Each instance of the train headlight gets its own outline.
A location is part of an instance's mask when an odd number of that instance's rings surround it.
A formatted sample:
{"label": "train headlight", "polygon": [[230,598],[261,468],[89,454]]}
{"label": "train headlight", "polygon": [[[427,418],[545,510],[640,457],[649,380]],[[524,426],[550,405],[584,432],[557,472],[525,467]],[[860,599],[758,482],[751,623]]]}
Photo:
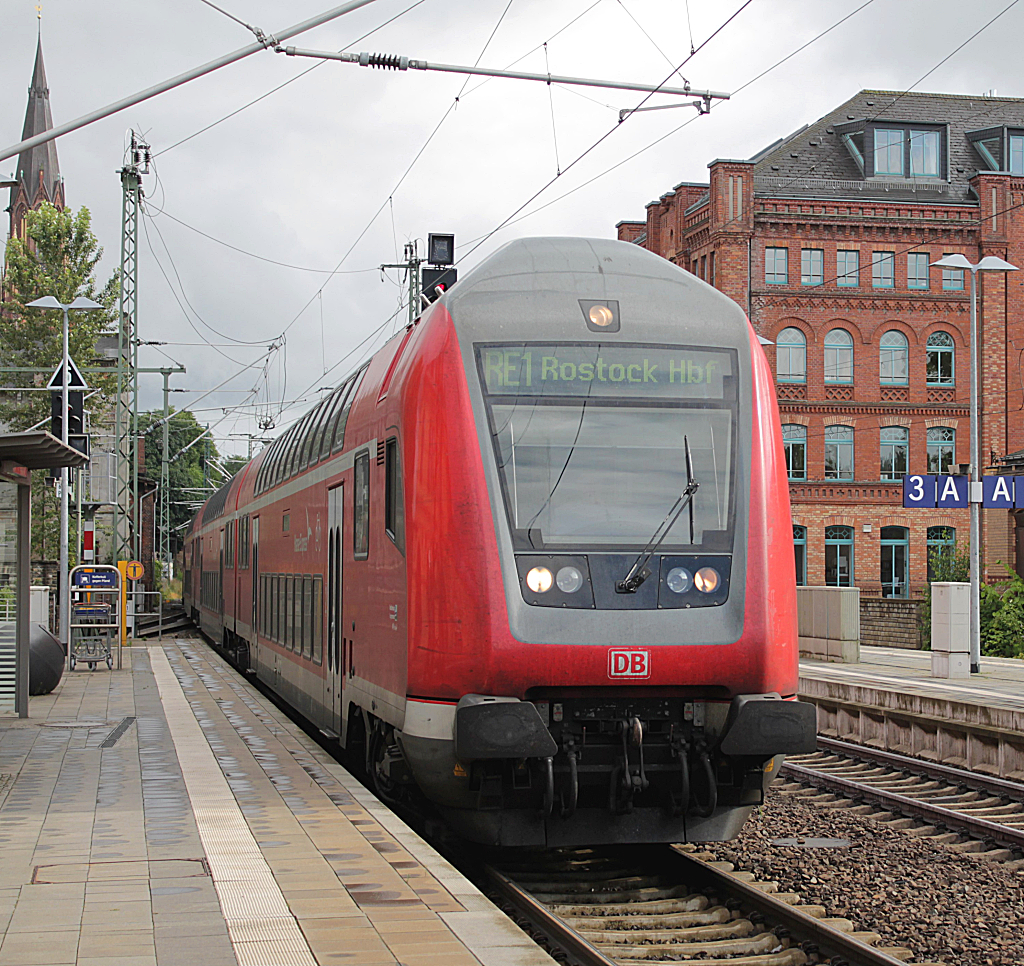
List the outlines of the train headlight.
{"label": "train headlight", "polygon": [[614,323],[614,314],[609,306],[600,304],[594,304],[589,310],[588,314],[590,322],[594,325],[602,328],[606,328]]}
{"label": "train headlight", "polygon": [[694,575],[694,584],[698,591],[707,594],[713,593],[718,587],[721,580],[720,576],[716,570],[710,567],[703,567]]}
{"label": "train headlight", "polygon": [[565,593],[576,593],[583,585],[584,580],[580,570],[573,566],[565,566],[558,570],[555,581],[559,590]]}
{"label": "train headlight", "polygon": [[553,582],[553,576],[551,571],[546,567],[538,566],[533,568],[526,574],[526,582],[529,589],[535,593],[545,593],[551,589]]}
{"label": "train headlight", "polygon": [[670,570],[666,576],[666,583],[668,587],[673,593],[682,594],[688,591],[693,585],[693,579],[688,571],[682,567],[675,567]]}

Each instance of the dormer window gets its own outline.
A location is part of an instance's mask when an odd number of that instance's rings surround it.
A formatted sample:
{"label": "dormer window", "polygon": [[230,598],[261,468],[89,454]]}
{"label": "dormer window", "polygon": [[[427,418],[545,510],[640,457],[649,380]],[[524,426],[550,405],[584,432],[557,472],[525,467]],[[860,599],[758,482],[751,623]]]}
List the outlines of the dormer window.
{"label": "dormer window", "polygon": [[1024,175],[1024,130],[1002,126],[966,132],[966,137],[972,144],[982,162],[981,170],[1004,171],[1017,175]]}
{"label": "dormer window", "polygon": [[918,176],[939,177],[939,133],[935,131],[922,131],[910,130],[910,172],[912,177]]}
{"label": "dormer window", "polygon": [[876,176],[884,175],[902,177],[904,169],[903,164],[903,151],[904,134],[903,130],[885,129],[874,129],[874,172]]}
{"label": "dormer window", "polygon": [[1009,170],[1011,174],[1018,175],[1024,175],[1024,135],[1015,135],[1011,134],[1009,137]]}

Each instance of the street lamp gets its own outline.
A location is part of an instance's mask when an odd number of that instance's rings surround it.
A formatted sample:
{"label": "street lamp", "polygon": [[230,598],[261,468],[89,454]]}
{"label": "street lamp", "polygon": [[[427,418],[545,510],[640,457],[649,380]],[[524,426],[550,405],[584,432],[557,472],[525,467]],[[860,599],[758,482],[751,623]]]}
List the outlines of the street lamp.
{"label": "street lamp", "polygon": [[[70,626],[70,606],[68,530],[68,469],[63,465],[60,470],[61,497],[60,510],[60,582],[59,592],[60,610],[59,638],[66,649],[66,659],[70,670],[71,665]],[[61,443],[68,446],[69,416],[69,385],[70,371],[68,310],[102,309],[100,304],[84,296],[76,297],[70,304],[63,304],[52,296],[46,296],[27,304],[28,307],[44,309],[59,309],[63,312],[62,335],[62,379],[61,388],[62,398]]]}
{"label": "street lamp", "polygon": [[972,263],[961,253],[946,256],[930,264],[935,267],[970,271],[971,276],[970,351],[970,475],[969,498],[970,526],[970,667],[971,673],[980,673],[980,541],[980,518],[981,496],[976,492],[981,485],[978,388],[977,278],[977,272],[982,271],[1008,272],[1018,270],[1016,266],[996,256],[985,256],[976,264]]}

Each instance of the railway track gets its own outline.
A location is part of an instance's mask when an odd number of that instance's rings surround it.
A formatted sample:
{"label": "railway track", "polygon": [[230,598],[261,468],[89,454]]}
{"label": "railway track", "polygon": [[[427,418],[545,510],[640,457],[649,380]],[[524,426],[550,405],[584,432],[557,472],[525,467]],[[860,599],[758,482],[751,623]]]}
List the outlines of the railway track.
{"label": "railway track", "polygon": [[995,861],[1024,861],[1024,785],[1008,780],[833,739],[819,738],[817,753],[786,760],[780,774],[792,782],[780,790],[801,795],[819,805],[842,807],[851,799],[866,813],[877,812],[879,817],[914,834],[943,841],[962,851],[980,853]]}
{"label": "railway track", "polygon": [[705,963],[728,963],[746,966],[802,966],[821,962],[854,966],[895,966],[911,958],[909,949],[874,947],[880,937],[874,933],[857,933],[849,919],[826,919],[823,907],[799,905],[799,896],[776,892],[777,883],[755,882],[749,873],[736,873],[729,863],[705,861],[692,846],[562,850],[485,867],[486,884],[529,932],[543,936],[546,944],[575,966],[627,966],[695,960]]}

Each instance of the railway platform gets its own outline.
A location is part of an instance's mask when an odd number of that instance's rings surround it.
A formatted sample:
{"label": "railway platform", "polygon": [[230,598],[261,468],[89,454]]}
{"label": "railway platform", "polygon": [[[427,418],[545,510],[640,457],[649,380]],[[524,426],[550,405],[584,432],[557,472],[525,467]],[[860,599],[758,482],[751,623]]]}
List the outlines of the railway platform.
{"label": "railway platform", "polygon": [[467,880],[200,640],[182,640],[126,650],[123,671],[75,671],[49,696],[33,698],[29,719],[0,719],[0,966],[317,966],[321,964],[436,966],[551,966],[554,962]]}
{"label": "railway platform", "polygon": [[931,655],[929,651],[862,646],[859,663],[841,664],[807,660],[800,661],[800,696],[818,705],[818,733],[1020,781],[1024,779],[1024,660],[981,657],[981,671],[967,679],[940,679],[931,677]]}

